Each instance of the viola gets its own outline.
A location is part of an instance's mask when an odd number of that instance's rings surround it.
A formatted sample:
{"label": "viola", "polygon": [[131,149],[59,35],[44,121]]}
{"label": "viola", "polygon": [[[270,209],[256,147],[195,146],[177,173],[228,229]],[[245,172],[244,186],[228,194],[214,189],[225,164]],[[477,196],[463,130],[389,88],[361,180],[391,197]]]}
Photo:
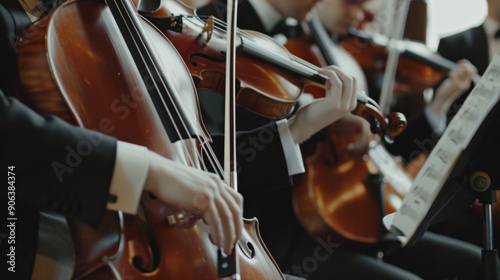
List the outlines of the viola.
{"label": "viola", "polygon": [[[324,87],[327,77],[318,73],[319,67],[308,62],[292,54],[284,47],[268,36],[259,32],[244,30],[237,30],[237,46],[236,72],[237,86],[236,101],[237,105],[264,117],[278,119],[288,116],[303,91],[311,91],[324,92]],[[210,90],[222,93],[224,89],[223,81],[225,73],[224,64],[225,59],[224,48],[226,39],[224,23],[215,21],[213,25],[208,24],[199,17],[186,12],[186,8],[175,1],[163,1],[160,6],[151,13],[141,13],[149,20],[159,28],[167,36],[177,49],[186,63],[195,81],[197,88]],[[352,113],[362,117],[369,122],[371,131],[378,134],[389,142],[405,128],[407,122],[402,115],[396,113],[383,116],[377,103],[365,95],[357,94],[357,107]],[[179,16],[172,16],[177,12]]]}
{"label": "viola", "polygon": [[[159,154],[181,163],[202,169],[201,153],[210,156],[209,147],[201,143],[208,143],[210,138],[203,125],[193,82],[187,68],[171,43],[152,25],[138,15],[135,9],[128,0],[111,0],[104,3],[90,0],[80,0],[64,3],[50,15],[35,23],[26,34],[36,34],[35,38],[22,37],[19,46],[20,99],[39,112],[57,115],[71,123],[112,135],[121,140],[145,146]],[[182,205],[167,205],[160,202],[153,196],[144,192],[137,216],[131,216],[118,212],[107,211],[99,228],[93,228],[80,222],[69,220],[74,248],[74,271],[71,279],[124,279],[128,277],[139,279],[220,279],[217,267],[225,265],[218,262],[217,249],[209,239],[207,226],[197,216],[182,210]],[[260,239],[255,220],[246,220],[243,236],[235,247],[238,252],[241,279],[285,279]]]}

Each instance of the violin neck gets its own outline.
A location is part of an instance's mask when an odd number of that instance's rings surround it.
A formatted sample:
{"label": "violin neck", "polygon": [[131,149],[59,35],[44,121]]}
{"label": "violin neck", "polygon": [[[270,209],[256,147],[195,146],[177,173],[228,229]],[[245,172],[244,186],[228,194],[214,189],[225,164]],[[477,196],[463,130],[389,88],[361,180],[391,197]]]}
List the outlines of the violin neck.
{"label": "violin neck", "polygon": [[[299,77],[324,85],[328,78],[324,75],[318,73],[319,67],[318,67],[295,56],[291,54],[285,55],[278,54],[274,52],[268,52],[250,40],[243,40],[239,46],[239,50],[244,53],[263,60],[290,73],[297,75]],[[357,102],[363,104],[377,104],[368,97],[357,93]]]}
{"label": "violin neck", "polygon": [[424,46],[419,44],[420,43],[415,43],[413,48],[409,46],[414,44],[412,43],[407,41],[407,45],[404,49],[402,53],[415,60],[421,62],[438,70],[447,70],[449,71],[457,67],[456,63],[436,54],[432,53]]}
{"label": "violin neck", "polygon": [[238,47],[239,51],[265,61],[272,65],[282,69],[299,77],[307,79],[324,85],[327,79],[327,77],[318,73],[319,67],[316,66],[289,53],[281,54],[274,51],[267,51],[250,39],[242,38],[242,39]]}
{"label": "violin neck", "polygon": [[[415,47],[411,47],[413,48],[408,47],[405,49],[404,54],[413,59],[417,61],[421,62],[434,68],[438,70],[445,70],[450,71],[454,69],[458,66],[456,63],[441,56],[437,54],[431,53],[426,49],[422,49],[423,46],[420,46],[420,44],[416,43]],[[479,74],[475,74],[472,78],[473,83],[476,85],[481,77]]]}
{"label": "violin neck", "polygon": [[328,34],[328,33],[316,15],[312,15],[310,19],[309,19],[307,23],[309,27],[310,31],[314,38],[322,54],[328,65],[338,65],[337,60],[336,60],[332,51],[332,38]]}
{"label": "violin neck", "polygon": [[[456,63],[430,51],[423,43],[405,40],[402,40],[396,44],[396,46],[401,54],[401,55],[406,56],[418,62],[420,62],[437,70],[443,70],[450,71],[458,66]],[[349,29],[349,35],[367,44],[373,44],[388,47],[389,45],[389,39],[383,35],[374,33],[374,34],[365,31],[361,31],[354,29]],[[477,83],[481,77],[477,74],[473,76],[473,82]]]}

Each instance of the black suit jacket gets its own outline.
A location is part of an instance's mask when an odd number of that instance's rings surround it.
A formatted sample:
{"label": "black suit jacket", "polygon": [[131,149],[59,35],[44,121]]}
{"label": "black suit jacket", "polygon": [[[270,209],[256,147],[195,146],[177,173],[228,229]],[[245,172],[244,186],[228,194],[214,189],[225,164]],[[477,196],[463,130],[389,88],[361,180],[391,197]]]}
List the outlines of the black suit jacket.
{"label": "black suit jacket", "polygon": [[[7,166],[13,166],[13,192],[7,196],[7,188],[2,196],[2,205],[7,206],[9,201],[15,201],[14,217],[16,217],[15,228],[16,244],[10,244],[16,246],[16,274],[3,279],[27,279],[31,273],[36,247],[38,220],[38,210],[53,211],[82,221],[94,226],[99,224],[106,207],[110,182],[115,160],[116,139],[101,135],[97,137],[95,132],[74,127],[53,116],[42,116],[32,111],[15,99],[0,93],[0,128],[3,136],[0,141],[0,161],[7,181]],[[1,240],[2,258],[6,256],[6,243]],[[5,223],[0,232],[11,234]],[[91,153],[82,152],[82,146],[91,147]],[[2,264],[2,273],[7,271],[5,260]]]}
{"label": "black suit jacket", "polygon": [[17,34],[20,34],[30,23],[29,19],[20,5],[15,0],[9,0],[4,3],[0,3],[0,57],[2,64],[0,67],[0,89],[3,89],[4,93],[10,95],[14,95],[14,88],[15,84],[14,82],[17,76],[17,52],[15,44]]}
{"label": "black suit jacket", "polygon": [[444,57],[456,62],[461,59],[468,59],[478,70],[478,74],[482,75],[486,69],[489,63],[489,52],[486,34],[483,25],[481,25],[439,40],[438,52]]}
{"label": "black suit jacket", "polygon": [[394,143],[386,145],[388,151],[395,155],[400,155],[407,163],[414,159],[419,155],[423,153],[428,154],[434,147],[439,139],[438,135],[434,133],[432,128],[424,114],[420,113],[410,120],[408,120],[407,128],[399,135],[394,138]]}
{"label": "black suit jacket", "polygon": [[0,93],[0,128],[4,136],[1,140],[1,159],[4,167],[9,166],[15,166],[16,200],[28,203],[41,210],[56,211],[73,217],[95,226],[99,223],[108,199],[108,190],[114,165],[116,149],[116,139],[95,132],[70,125],[57,117],[39,115],[14,98]]}

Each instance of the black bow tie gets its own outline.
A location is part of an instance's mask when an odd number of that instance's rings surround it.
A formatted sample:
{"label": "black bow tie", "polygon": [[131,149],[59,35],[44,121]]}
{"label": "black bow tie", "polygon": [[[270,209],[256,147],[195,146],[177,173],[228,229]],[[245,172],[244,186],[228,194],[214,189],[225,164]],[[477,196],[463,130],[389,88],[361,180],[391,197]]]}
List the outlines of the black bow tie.
{"label": "black bow tie", "polygon": [[303,31],[299,23],[290,23],[292,22],[285,20],[287,19],[282,19],[284,20],[279,21],[274,27],[271,32],[271,36],[274,36],[278,34],[283,34],[285,37],[290,38],[295,38],[299,37],[303,35]]}

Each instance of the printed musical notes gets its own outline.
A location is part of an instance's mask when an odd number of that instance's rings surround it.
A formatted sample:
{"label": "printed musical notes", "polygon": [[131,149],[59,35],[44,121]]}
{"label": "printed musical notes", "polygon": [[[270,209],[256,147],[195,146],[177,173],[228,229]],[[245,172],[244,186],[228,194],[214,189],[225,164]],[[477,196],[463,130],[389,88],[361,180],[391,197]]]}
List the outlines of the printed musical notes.
{"label": "printed musical notes", "polygon": [[458,145],[459,143],[463,143],[466,137],[466,134],[463,133],[461,129],[457,130],[453,129],[449,130],[448,131],[448,137],[454,144]]}
{"label": "printed musical notes", "polygon": [[412,182],[412,178],[408,175],[398,166],[396,162],[391,156],[387,150],[381,145],[376,144],[371,146],[369,153],[371,159],[377,166],[386,179],[400,195],[404,196],[409,190],[411,186]]}
{"label": "printed musical notes", "polygon": [[440,159],[443,164],[448,164],[452,159],[454,155],[452,149],[440,148],[438,150],[437,148],[436,156]]}

